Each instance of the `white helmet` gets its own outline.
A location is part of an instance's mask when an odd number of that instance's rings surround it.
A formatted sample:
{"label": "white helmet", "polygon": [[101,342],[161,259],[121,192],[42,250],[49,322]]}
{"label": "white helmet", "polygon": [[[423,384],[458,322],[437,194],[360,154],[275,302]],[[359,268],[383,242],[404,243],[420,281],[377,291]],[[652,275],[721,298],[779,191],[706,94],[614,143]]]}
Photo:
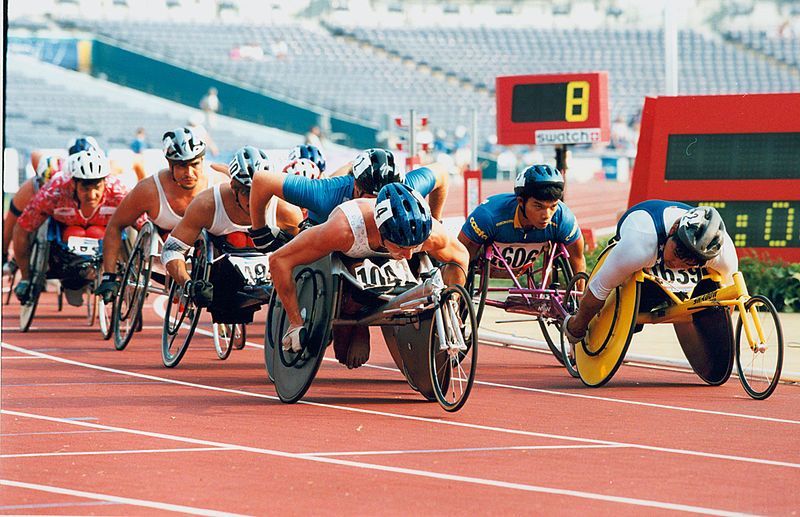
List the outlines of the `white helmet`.
{"label": "white helmet", "polygon": [[96,180],[106,178],[110,173],[110,167],[109,162],[105,155],[101,152],[88,150],[79,152],[69,157],[69,167],[70,177],[75,179],[90,180]]}
{"label": "white helmet", "polygon": [[192,128],[185,127],[181,127],[165,133],[162,138],[162,143],[165,155],[168,160],[187,162],[203,155],[207,146]]}
{"label": "white helmet", "polygon": [[318,166],[311,160],[305,158],[301,158],[293,161],[286,165],[283,170],[283,173],[290,174],[300,175],[310,179],[321,179],[322,174]]}

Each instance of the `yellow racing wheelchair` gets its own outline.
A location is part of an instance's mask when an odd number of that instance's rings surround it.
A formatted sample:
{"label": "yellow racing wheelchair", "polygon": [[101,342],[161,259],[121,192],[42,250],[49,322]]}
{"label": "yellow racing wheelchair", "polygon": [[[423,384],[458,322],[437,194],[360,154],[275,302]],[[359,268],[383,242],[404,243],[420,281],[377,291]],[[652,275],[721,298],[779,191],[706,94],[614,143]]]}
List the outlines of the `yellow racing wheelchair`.
{"label": "yellow racing wheelchair", "polygon": [[[743,389],[754,399],[765,399],[773,393],[779,381],[783,362],[784,344],[780,321],[776,310],[769,299],[761,295],[750,295],[741,272],[733,274],[734,284],[721,287],[719,275],[704,268],[681,270],[687,278],[675,279],[674,272],[649,269],[639,271],[611,293],[600,313],[591,320],[585,338],[574,348],[574,362],[567,361],[567,369],[587,386],[600,387],[612,378],[622,363],[633,336],[645,324],[672,323],[684,354],[695,373],[708,385],[720,385],[727,381],[732,371],[734,360]],[[611,243],[602,253],[592,273],[596,274],[615,244]],[[690,293],[675,290],[676,280],[684,280],[683,285],[691,285]],[[562,353],[567,351],[566,339],[562,332]],[[733,312],[737,315],[734,329]],[[577,305],[570,310],[577,313]]]}

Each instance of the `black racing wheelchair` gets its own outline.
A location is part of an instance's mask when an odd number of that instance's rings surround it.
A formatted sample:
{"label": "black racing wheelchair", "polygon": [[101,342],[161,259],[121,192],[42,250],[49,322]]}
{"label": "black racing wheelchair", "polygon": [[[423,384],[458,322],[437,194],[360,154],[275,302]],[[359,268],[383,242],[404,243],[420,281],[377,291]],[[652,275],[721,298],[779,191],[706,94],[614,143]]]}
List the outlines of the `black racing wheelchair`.
{"label": "black racing wheelchair", "polygon": [[381,326],[392,357],[412,388],[430,401],[437,401],[445,411],[453,412],[462,408],[469,396],[475,377],[477,362],[477,324],[471,298],[461,285],[447,287],[443,282],[440,270],[433,267],[427,254],[418,254],[402,267],[407,271],[416,270],[415,281],[409,281],[408,275],[398,274],[398,261],[371,259],[360,263],[336,253],[305,266],[299,266],[294,271],[299,307],[305,322],[306,334],[302,350],[297,353],[282,349],[281,340],[289,325],[285,310],[277,294],[273,293],[269,308],[265,333],[265,360],[268,374],[274,382],[280,401],[293,404],[302,398],[314,380],[337,325]]}
{"label": "black racing wheelchair", "polygon": [[[211,282],[214,287],[213,301],[205,310],[210,313],[215,329],[215,348],[220,359],[226,359],[233,349],[243,349],[246,339],[246,324],[253,322],[253,314],[271,299],[272,287],[268,267],[268,257],[254,248],[237,248],[232,246],[222,237],[216,237],[203,230],[201,236],[195,243],[187,261],[192,281],[202,280]],[[162,337],[162,359],[165,366],[176,367],[185,354],[193,337],[203,311],[183,290],[183,286],[170,282],[164,318]]]}

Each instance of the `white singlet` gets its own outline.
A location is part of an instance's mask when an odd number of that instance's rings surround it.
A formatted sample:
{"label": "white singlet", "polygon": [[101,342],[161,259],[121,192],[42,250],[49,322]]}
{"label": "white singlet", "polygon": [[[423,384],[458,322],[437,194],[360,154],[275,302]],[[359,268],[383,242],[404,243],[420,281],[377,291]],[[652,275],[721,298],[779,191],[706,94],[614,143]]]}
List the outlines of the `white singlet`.
{"label": "white singlet", "polygon": [[347,256],[353,258],[361,258],[370,257],[382,254],[371,249],[369,245],[365,221],[362,213],[360,209],[358,200],[351,200],[336,207],[341,210],[347,218],[353,234],[354,242],[350,249],[343,253]]}
{"label": "white singlet", "polygon": [[213,221],[212,225],[208,230],[212,235],[221,236],[236,232],[247,232],[250,227],[249,225],[245,226],[239,225],[231,221],[226,211],[221,198],[220,185],[213,185],[213,191],[215,206]]}

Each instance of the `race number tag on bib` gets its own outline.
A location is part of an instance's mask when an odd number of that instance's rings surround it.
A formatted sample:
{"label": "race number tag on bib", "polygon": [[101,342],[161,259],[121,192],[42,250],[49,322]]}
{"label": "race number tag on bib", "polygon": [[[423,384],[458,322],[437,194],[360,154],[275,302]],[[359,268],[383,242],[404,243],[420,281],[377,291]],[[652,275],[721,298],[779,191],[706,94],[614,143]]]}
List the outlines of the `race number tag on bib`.
{"label": "race number tag on bib", "polygon": [[231,263],[243,277],[248,285],[261,285],[267,283],[271,277],[269,272],[268,261],[269,254],[261,256],[228,256]]}
{"label": "race number tag on bib", "polygon": [[687,269],[672,269],[666,268],[662,263],[656,267],[652,268],[646,268],[645,271],[660,279],[663,286],[673,292],[680,292],[690,294],[702,277],[702,267],[695,267]]}
{"label": "race number tag on bib", "polygon": [[68,238],[67,245],[68,249],[74,253],[80,255],[89,255],[93,256],[96,255],[100,247],[100,241],[94,238],[75,236],[71,236]]}
{"label": "race number tag on bib", "polygon": [[[531,262],[535,261],[544,248],[550,243],[544,242],[542,243],[510,244],[511,243],[496,243],[501,255],[511,268],[517,269],[522,267]],[[492,263],[496,266],[500,266],[503,264],[495,258]]]}
{"label": "race number tag on bib", "polygon": [[364,262],[357,266],[354,271],[355,276],[365,288],[389,288],[411,284],[415,285],[419,283],[410,269],[406,260],[388,260],[381,265],[375,264],[369,259],[364,259]]}

